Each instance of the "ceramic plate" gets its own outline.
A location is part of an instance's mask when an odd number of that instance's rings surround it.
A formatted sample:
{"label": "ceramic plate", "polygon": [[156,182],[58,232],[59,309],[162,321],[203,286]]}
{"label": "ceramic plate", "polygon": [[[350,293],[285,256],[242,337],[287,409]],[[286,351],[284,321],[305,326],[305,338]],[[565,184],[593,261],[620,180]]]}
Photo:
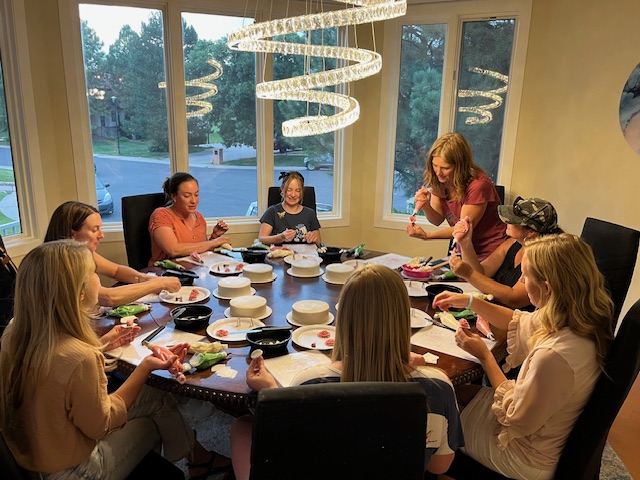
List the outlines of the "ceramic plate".
{"label": "ceramic plate", "polygon": [[[218,292],[218,288],[216,288],[213,292],[213,294],[216,298],[226,300],[230,300],[236,297],[226,297],[220,296]],[[250,294],[248,295],[255,295],[256,291],[255,289],[251,287],[250,290]],[[241,296],[243,295],[239,295],[237,296]]]}
{"label": "ceramic plate", "polygon": [[[257,320],[262,320],[268,317],[272,314],[272,309],[268,306],[266,306],[266,314],[262,316],[258,317],[254,317],[254,321]],[[229,307],[225,309],[224,314],[227,317],[232,318],[236,318],[234,317],[230,317],[230,307]]]}
{"label": "ceramic plate", "polygon": [[[258,281],[251,280],[251,283],[254,284],[264,284],[273,282],[277,278],[277,274],[274,272],[271,278],[271,279],[264,281],[256,282]],[[239,276],[245,277],[244,273]]]}
{"label": "ceramic plate", "polygon": [[307,324],[301,324],[295,321],[292,316],[292,312],[291,311],[287,313],[286,318],[289,323],[295,326],[301,327],[308,326],[323,325],[327,325],[333,322],[334,320],[334,315],[330,312],[329,311],[327,320],[318,324],[311,325]]}
{"label": "ceramic plate", "polygon": [[318,262],[318,264],[322,263],[322,259],[320,257],[313,255],[306,255],[294,253],[294,254],[284,257],[284,262],[290,265],[291,265],[292,261],[302,260],[303,259],[313,260]]}
{"label": "ceramic plate", "polygon": [[303,278],[314,278],[320,276],[324,274],[324,270],[320,268],[317,274],[309,275],[300,275],[292,273],[292,268],[289,268],[287,271],[288,274],[294,277]]}
{"label": "ceramic plate", "polygon": [[432,324],[432,319],[430,315],[423,311],[415,308],[411,308],[411,328],[421,328]]}
{"label": "ceramic plate", "polygon": [[426,291],[426,283],[415,280],[409,281],[404,281],[405,285],[406,285],[409,296],[414,297],[421,297],[428,296],[428,293]]}
{"label": "ceramic plate", "polygon": [[[309,325],[296,329],[292,334],[292,341],[299,346],[304,348],[320,350],[331,350],[334,345],[327,345],[326,343],[328,339],[335,340],[335,327],[331,326],[323,326]],[[330,336],[323,338],[317,335],[321,332],[328,332]]]}
{"label": "ceramic plate", "polygon": [[242,262],[228,261],[230,262],[220,262],[215,264],[210,267],[210,272],[214,274],[221,275],[236,275],[241,273],[243,268],[246,263]]}
{"label": "ceramic plate", "polygon": [[[190,304],[199,302],[209,298],[211,292],[207,289],[202,287],[186,286],[181,288],[178,292],[170,293],[165,291],[160,293],[159,297],[162,302],[180,305]],[[188,300],[193,290],[197,291],[197,296],[192,300]]]}
{"label": "ceramic plate", "polygon": [[[234,331],[243,331],[264,326],[266,325],[257,319],[241,318],[232,317],[218,320],[208,326],[206,332],[210,337],[223,342],[227,342],[242,341],[246,340],[246,333],[239,333],[235,334]],[[229,335],[220,335],[218,330],[226,330]]]}
{"label": "ceramic plate", "polygon": [[323,273],[322,278],[326,283],[337,285],[343,285],[347,282],[337,282],[328,280],[326,274],[324,274]]}

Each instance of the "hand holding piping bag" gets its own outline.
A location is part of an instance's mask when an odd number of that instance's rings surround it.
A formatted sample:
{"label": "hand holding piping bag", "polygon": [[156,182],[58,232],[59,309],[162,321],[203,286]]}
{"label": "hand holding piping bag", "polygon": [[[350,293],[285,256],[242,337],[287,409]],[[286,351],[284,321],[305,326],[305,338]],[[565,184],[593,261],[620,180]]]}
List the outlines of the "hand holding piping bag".
{"label": "hand holding piping bag", "polygon": [[430,202],[431,194],[431,190],[424,186],[419,190],[418,190],[414,196],[415,206],[414,210],[412,214],[409,218],[411,223],[414,224],[416,220],[416,216],[424,206],[426,204]]}

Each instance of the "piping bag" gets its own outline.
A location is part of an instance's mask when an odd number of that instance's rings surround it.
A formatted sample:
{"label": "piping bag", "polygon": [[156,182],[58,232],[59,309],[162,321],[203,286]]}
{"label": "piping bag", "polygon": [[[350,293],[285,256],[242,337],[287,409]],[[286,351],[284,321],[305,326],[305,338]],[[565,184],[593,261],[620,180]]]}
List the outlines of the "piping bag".
{"label": "piping bag", "polygon": [[476,326],[477,330],[487,337],[490,340],[494,341],[496,339],[495,338],[492,332],[489,324],[486,319],[485,319],[479,315],[478,314],[476,321]]}

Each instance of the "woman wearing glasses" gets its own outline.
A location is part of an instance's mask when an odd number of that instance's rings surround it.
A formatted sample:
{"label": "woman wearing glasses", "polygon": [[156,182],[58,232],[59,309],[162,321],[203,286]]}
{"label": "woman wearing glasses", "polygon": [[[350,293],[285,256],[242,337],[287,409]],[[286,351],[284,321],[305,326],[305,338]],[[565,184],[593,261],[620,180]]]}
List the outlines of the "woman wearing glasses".
{"label": "woman wearing glasses", "polygon": [[521,264],[524,253],[522,246],[526,240],[542,235],[562,233],[562,230],[558,227],[556,210],[550,202],[539,198],[531,198],[525,199],[518,197],[512,206],[498,206],[498,215],[506,225],[506,233],[509,237],[484,260],[479,261],[472,242],[473,227],[459,224],[454,227],[454,235],[461,249],[461,256],[452,256],[450,263],[452,270],[482,292],[493,295],[496,302],[511,308],[522,308],[530,305],[530,301],[523,283],[519,281],[521,277]]}
{"label": "woman wearing glasses", "polygon": [[479,259],[483,260],[506,239],[505,226],[500,220],[497,214],[497,206],[501,203],[497,192],[491,180],[481,168],[474,163],[471,148],[464,137],[456,132],[444,135],[435,141],[426,157],[426,169],[424,175],[424,187],[416,193],[414,199],[418,208],[423,210],[428,221],[433,225],[440,225],[446,220],[449,226],[445,228],[427,232],[415,224],[415,218],[411,216],[411,221],[406,229],[409,236],[425,240],[452,238],[454,225],[460,220],[468,217],[474,230],[472,238],[473,245]]}

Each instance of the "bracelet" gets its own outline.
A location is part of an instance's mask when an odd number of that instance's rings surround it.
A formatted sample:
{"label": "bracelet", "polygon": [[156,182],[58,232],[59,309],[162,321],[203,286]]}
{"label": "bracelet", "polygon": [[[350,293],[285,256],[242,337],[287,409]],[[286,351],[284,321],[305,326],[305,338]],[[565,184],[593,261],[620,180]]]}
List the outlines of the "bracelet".
{"label": "bracelet", "polygon": [[469,300],[465,308],[466,309],[470,309],[473,301],[475,297],[474,296],[474,295],[469,294]]}

